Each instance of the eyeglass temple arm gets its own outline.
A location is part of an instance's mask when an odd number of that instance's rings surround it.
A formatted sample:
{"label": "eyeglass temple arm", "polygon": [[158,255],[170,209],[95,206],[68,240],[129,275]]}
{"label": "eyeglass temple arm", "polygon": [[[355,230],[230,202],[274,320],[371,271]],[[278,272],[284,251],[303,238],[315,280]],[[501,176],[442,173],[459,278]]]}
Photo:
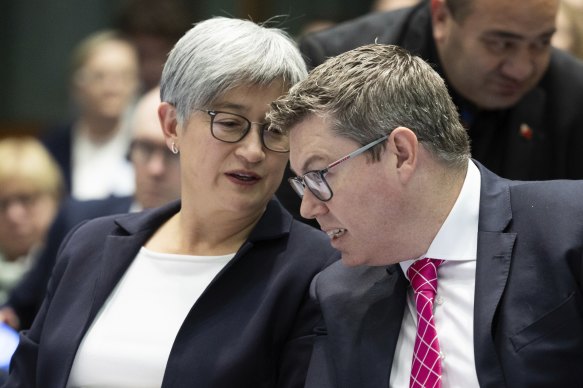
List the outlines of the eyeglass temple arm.
{"label": "eyeglass temple arm", "polygon": [[389,135],[384,135],[384,136],[375,141],[364,146],[360,148],[341,158],[327,166],[326,171],[345,161],[352,158],[357,156],[371,148],[387,139]]}

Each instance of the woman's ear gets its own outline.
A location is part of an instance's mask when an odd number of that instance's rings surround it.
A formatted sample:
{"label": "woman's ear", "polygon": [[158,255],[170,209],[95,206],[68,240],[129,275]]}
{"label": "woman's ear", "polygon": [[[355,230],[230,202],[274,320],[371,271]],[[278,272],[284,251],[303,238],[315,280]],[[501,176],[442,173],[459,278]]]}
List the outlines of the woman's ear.
{"label": "woman's ear", "polygon": [[176,108],[172,105],[166,102],[162,102],[158,108],[158,114],[163,133],[167,143],[168,147],[172,149],[173,145],[176,146],[178,143],[178,136],[177,129],[178,125],[176,115]]}

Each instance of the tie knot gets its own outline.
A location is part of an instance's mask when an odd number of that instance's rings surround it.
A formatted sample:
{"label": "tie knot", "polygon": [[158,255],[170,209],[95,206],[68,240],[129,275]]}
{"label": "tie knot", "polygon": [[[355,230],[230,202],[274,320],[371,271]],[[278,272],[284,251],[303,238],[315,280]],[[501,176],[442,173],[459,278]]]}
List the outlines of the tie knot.
{"label": "tie knot", "polygon": [[442,264],[445,260],[432,259],[428,258],[424,258],[414,262],[407,271],[409,279],[415,293],[424,292],[429,292],[433,295],[435,295],[437,288],[437,267]]}

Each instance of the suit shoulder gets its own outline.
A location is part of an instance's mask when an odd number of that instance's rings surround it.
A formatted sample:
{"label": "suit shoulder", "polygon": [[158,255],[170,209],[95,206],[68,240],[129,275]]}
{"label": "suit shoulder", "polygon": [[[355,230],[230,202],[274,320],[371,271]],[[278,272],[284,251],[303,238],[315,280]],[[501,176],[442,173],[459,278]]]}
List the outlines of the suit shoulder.
{"label": "suit shoulder", "polygon": [[314,285],[320,298],[324,298],[334,296],[339,296],[364,292],[375,283],[383,281],[389,277],[386,267],[374,266],[366,266],[348,267],[341,261],[337,261],[318,274],[314,282]]}
{"label": "suit shoulder", "polygon": [[319,267],[324,268],[340,259],[340,253],[331,246],[329,237],[322,231],[300,221],[294,219],[290,230],[288,247],[299,257],[304,257],[308,260],[315,260],[320,262]]}
{"label": "suit shoulder", "polygon": [[396,11],[372,13],[339,24],[329,29],[309,34],[302,38],[299,43],[300,49],[304,55],[309,66],[314,67],[320,64],[328,57],[334,56],[360,46],[377,42],[389,44],[394,43],[408,17],[413,9],[405,8]]}
{"label": "suit shoulder", "polygon": [[583,180],[552,180],[550,181],[526,182],[520,182],[510,185],[510,195],[513,213],[518,214],[535,214],[540,220],[545,219],[544,224],[550,224],[554,219],[559,225],[569,220],[583,224],[583,211],[583,202],[580,201],[583,196]]}

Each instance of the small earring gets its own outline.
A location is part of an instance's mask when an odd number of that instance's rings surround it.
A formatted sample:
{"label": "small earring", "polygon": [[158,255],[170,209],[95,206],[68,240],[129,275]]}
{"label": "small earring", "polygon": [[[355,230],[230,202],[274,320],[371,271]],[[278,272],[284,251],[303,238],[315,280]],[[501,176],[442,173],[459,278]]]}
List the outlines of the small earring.
{"label": "small earring", "polygon": [[172,142],[171,146],[171,150],[173,154],[178,154],[179,152],[179,151],[175,143],[176,142]]}

